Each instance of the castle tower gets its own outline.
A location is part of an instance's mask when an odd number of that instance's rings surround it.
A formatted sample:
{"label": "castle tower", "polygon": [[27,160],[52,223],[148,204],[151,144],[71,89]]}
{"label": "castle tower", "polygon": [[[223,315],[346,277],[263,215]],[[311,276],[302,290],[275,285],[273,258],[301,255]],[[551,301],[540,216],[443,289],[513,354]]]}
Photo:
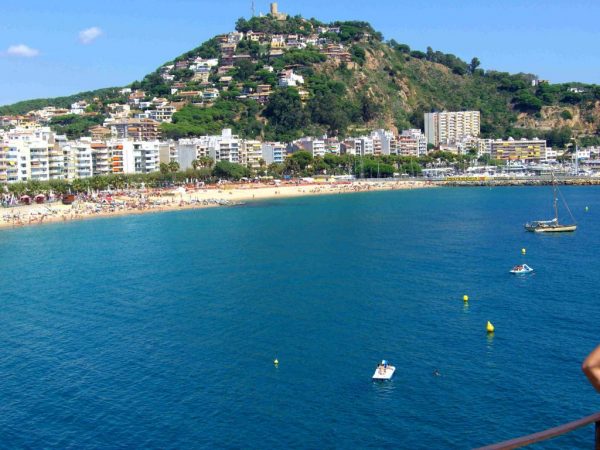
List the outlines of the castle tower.
{"label": "castle tower", "polygon": [[273,17],[277,17],[278,15],[278,6],[276,2],[274,2],[270,4],[270,13]]}

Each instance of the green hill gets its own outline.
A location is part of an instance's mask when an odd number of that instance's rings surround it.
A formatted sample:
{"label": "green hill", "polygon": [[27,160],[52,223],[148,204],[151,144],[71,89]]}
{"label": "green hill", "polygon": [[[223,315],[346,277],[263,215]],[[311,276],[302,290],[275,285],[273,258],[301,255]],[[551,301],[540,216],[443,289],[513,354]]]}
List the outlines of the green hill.
{"label": "green hill", "polygon": [[[130,87],[143,90],[147,98],[164,97],[173,101],[182,101],[182,91],[203,91],[208,85],[200,81],[189,67],[195,58],[218,58],[220,68],[233,60],[232,66],[219,74],[214,67],[210,73],[208,83],[219,88],[220,95],[217,100],[197,106],[188,104],[174,115],[173,123],[162,125],[164,136],[171,138],[215,133],[228,126],[241,136],[288,141],[301,136],[323,134],[345,136],[380,127],[399,130],[412,127],[423,128],[423,113],[436,110],[480,110],[482,114],[482,136],[487,137],[547,137],[550,145],[563,146],[573,134],[586,143],[600,143],[600,86],[577,83],[565,84],[537,83],[537,76],[530,74],[512,74],[482,69],[477,58],[467,62],[455,56],[428,48],[426,52],[411,50],[408,45],[384,40],[382,35],[365,22],[352,21],[324,24],[314,19],[307,20],[298,16],[280,20],[267,16],[237,20],[236,30],[247,35],[232,48],[226,44],[226,36],[218,36],[165,64]],[[0,114],[19,114],[45,106],[67,106],[75,100],[97,98],[94,102],[97,113],[106,114],[106,104],[127,101],[114,89],[104,89],[67,97],[26,101],[0,108]],[[312,41],[304,48],[286,48],[281,55],[271,44],[271,36],[280,34],[292,35],[288,41]],[[294,87],[278,87],[278,73],[290,69],[304,78],[304,84]],[[264,104],[252,98],[260,87],[269,85],[272,92]],[[179,91],[172,94],[173,86],[178,86]],[[332,51],[324,52],[323,44]],[[254,33],[254,40],[247,36]]]}

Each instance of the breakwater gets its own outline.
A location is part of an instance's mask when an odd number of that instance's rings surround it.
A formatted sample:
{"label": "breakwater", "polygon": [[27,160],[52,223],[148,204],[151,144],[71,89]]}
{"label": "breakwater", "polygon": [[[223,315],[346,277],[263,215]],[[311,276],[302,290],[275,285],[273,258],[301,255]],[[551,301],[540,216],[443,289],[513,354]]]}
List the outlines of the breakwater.
{"label": "breakwater", "polygon": [[[454,178],[434,181],[433,183],[439,186],[460,187],[487,186],[540,186],[551,185],[554,181],[549,177],[506,178],[488,178],[466,177],[458,177]],[[555,178],[555,183],[561,185],[586,186],[593,186],[600,185],[600,178],[578,177],[566,177],[564,178]]]}

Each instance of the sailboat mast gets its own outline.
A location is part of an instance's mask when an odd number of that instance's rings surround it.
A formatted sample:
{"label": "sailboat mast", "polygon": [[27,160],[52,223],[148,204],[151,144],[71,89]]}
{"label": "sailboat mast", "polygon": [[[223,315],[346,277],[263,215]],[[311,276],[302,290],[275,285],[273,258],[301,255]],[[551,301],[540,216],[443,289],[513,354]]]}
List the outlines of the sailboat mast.
{"label": "sailboat mast", "polygon": [[553,203],[555,215],[555,219],[558,223],[558,201],[557,192],[556,181],[555,181],[553,172],[552,171],[552,175],[553,195]]}

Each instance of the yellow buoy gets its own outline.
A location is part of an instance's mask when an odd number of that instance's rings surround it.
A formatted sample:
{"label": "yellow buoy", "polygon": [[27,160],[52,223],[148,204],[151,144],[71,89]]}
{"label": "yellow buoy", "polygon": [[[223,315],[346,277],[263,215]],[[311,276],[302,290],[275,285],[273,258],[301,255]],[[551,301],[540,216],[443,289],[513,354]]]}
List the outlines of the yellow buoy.
{"label": "yellow buoy", "polygon": [[463,297],[463,301],[466,302],[468,302],[469,298],[468,295],[464,295]]}
{"label": "yellow buoy", "polygon": [[490,321],[487,321],[487,325],[486,328],[488,333],[493,333],[495,329],[493,325]]}
{"label": "yellow buoy", "polygon": [[524,248],[523,247],[521,251],[524,256],[526,253],[526,249]]}
{"label": "yellow buoy", "polygon": [[276,367],[279,363],[278,359],[276,358],[273,362]]}

